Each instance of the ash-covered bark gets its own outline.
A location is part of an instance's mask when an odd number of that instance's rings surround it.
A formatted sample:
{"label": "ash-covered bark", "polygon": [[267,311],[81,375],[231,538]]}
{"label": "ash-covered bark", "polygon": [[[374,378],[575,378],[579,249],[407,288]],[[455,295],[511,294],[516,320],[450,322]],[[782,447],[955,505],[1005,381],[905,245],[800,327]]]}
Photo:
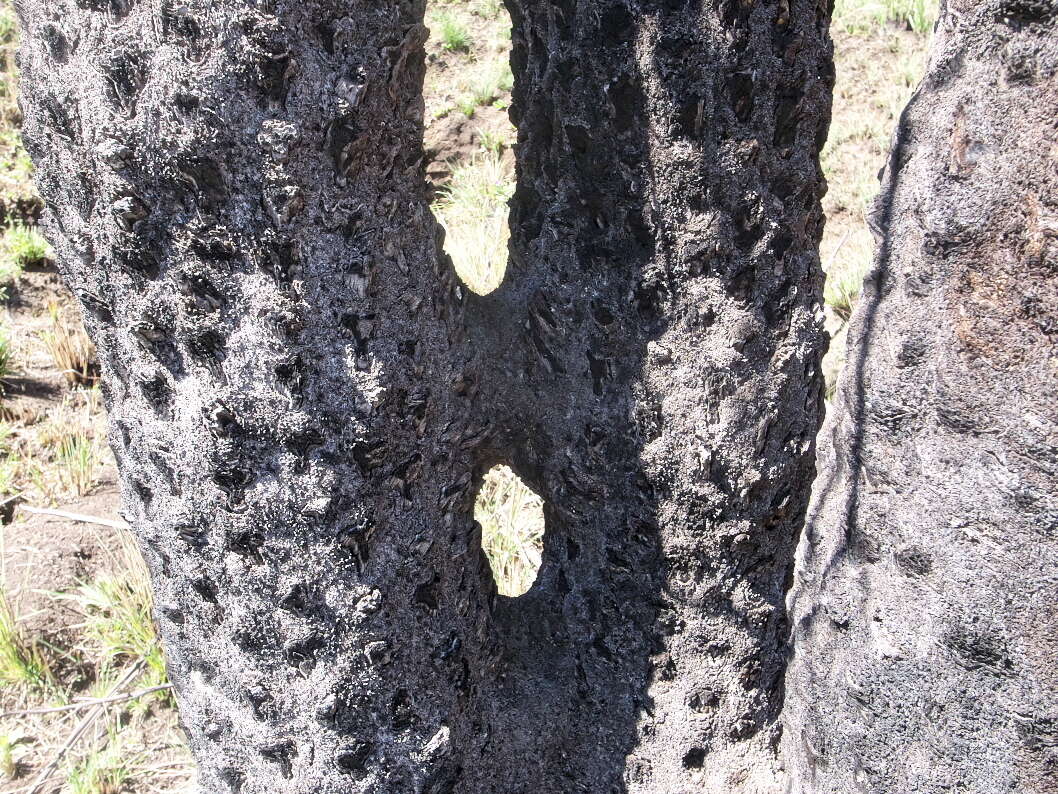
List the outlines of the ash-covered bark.
{"label": "ash-covered bark", "polygon": [[159,622],[204,791],[321,792],[433,790],[455,774],[468,728],[461,714],[479,675],[490,581],[471,519],[471,448],[483,421],[466,408],[474,379],[450,363],[455,276],[437,269],[434,222],[423,199],[419,164],[424,30],[421,3],[205,0],[153,3],[42,0],[22,4],[25,135],[47,206],[46,227],[67,282],[86,306],[89,331],[99,348],[126,509],[152,569]]}
{"label": "ash-covered bark", "polygon": [[496,740],[521,760],[515,770],[489,769],[500,791],[520,791],[519,776],[543,782],[545,791],[765,791],[777,785],[776,753],[787,625],[784,600],[813,468],[814,439],[821,412],[818,238],[823,184],[816,157],[829,121],[830,53],[825,12],[814,3],[508,2],[514,22],[514,120],[519,129],[518,186],[512,206],[512,257],[503,286],[466,307],[488,407],[497,432],[490,452],[514,466],[544,497],[547,521],[544,560],[535,588],[519,600],[500,599],[494,630],[505,651],[502,678],[481,690],[483,713],[519,715]]}
{"label": "ash-covered bark", "polygon": [[[510,3],[515,25],[515,119],[521,130],[511,263],[504,287],[484,300],[466,295],[438,250],[421,180],[422,1],[416,0],[23,0],[25,135],[48,207],[46,226],[100,351],[126,507],[154,575],[160,625],[205,792],[597,792],[768,791],[781,784],[776,758],[786,627],[784,600],[809,481],[820,403],[819,147],[826,135],[830,81],[826,10],[813,0],[762,3],[596,0]],[[496,459],[511,462],[547,499],[548,538],[538,584],[521,600],[496,598],[470,512],[476,478]]]}
{"label": "ash-covered bark", "polygon": [[784,743],[794,792],[1055,792],[1058,788],[1058,384],[1055,347],[1058,330],[1058,132],[1058,3],[1027,0],[949,1],[938,24],[929,71],[899,125],[875,215],[880,247],[850,332],[849,360],[821,451],[820,472],[793,591],[794,657],[788,677]]}

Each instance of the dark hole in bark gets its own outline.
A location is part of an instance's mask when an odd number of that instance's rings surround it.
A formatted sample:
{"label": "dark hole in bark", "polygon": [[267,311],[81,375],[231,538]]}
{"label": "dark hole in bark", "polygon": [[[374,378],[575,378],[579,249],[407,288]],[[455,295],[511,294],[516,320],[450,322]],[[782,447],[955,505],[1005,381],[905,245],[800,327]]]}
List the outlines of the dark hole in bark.
{"label": "dark hole in bark", "polygon": [[525,484],[509,467],[500,465],[491,469],[484,477],[475,502],[474,515],[482,530],[482,547],[487,557],[499,594],[516,597],[528,591],[535,581],[541,564],[545,525],[542,499]]}
{"label": "dark hole in bark", "polygon": [[361,741],[343,748],[336,754],[335,761],[336,766],[344,773],[357,775],[364,772],[366,764],[374,749],[372,742]]}
{"label": "dark hole in bark", "polygon": [[686,769],[699,769],[703,767],[706,755],[706,751],[702,748],[698,747],[694,747],[687,752],[683,758],[683,764]]}

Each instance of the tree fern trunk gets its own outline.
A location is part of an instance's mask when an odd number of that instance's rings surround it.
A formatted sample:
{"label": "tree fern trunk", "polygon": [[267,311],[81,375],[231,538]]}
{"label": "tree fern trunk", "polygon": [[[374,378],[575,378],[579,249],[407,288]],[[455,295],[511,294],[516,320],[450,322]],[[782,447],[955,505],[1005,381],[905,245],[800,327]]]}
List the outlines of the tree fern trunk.
{"label": "tree fern trunk", "polygon": [[100,354],[125,505],[153,572],[158,614],[181,709],[206,791],[408,791],[452,774],[450,749],[471,741],[459,716],[480,671],[474,663],[485,634],[487,590],[471,518],[471,458],[466,442],[481,430],[466,404],[475,380],[451,363],[454,276],[437,269],[434,222],[423,198],[419,173],[423,25],[416,4],[203,2],[199,3],[49,2],[23,4],[26,137],[48,207],[46,224],[67,281],[82,301]]}
{"label": "tree fern trunk", "polygon": [[[771,790],[780,784],[776,752],[787,624],[783,602],[806,499],[821,401],[818,244],[822,182],[816,158],[828,121],[830,74],[825,12],[808,0],[757,5],[605,0],[512,3],[520,151],[511,263],[504,287],[486,299],[468,298],[437,248],[421,180],[421,2],[26,0],[22,5],[26,139],[48,207],[46,225],[100,352],[126,507],[153,572],[161,627],[178,696],[206,792],[505,792]],[[508,459],[547,498],[548,543],[538,585],[519,601],[495,596],[470,508],[483,467]]]}
{"label": "tree fern trunk", "polygon": [[[830,59],[826,14],[814,4],[512,3],[515,84],[512,116],[518,127],[518,188],[512,204],[511,260],[503,286],[485,298],[471,300],[466,312],[496,434],[490,452],[513,465],[544,496],[547,521],[544,562],[535,588],[516,602],[501,598],[495,625],[509,671],[496,686],[483,688],[485,710],[519,714],[506,738],[528,779],[550,781],[556,791],[765,791],[779,785],[776,753],[787,625],[784,598],[813,470],[814,438],[821,412],[818,240],[823,183],[816,158],[829,121]],[[497,791],[521,790],[506,776]]]}
{"label": "tree fern trunk", "polygon": [[1055,355],[1058,304],[1055,146],[1058,5],[1051,2],[948,2],[938,25],[928,73],[900,122],[874,218],[880,237],[878,253],[850,330],[849,359],[824,439],[816,494],[806,530],[792,601],[796,626],[784,738],[796,792],[1052,792],[1058,788],[1058,648],[1055,600],[1058,421]]}

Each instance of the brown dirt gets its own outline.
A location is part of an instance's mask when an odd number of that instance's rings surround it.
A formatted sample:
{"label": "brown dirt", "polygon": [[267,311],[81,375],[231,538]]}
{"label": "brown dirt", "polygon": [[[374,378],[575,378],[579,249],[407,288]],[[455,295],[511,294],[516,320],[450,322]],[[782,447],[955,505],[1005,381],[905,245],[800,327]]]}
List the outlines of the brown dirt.
{"label": "brown dirt", "polygon": [[[69,647],[77,641],[76,625],[81,619],[80,615],[62,607],[51,594],[70,592],[80,584],[96,578],[113,565],[114,529],[48,515],[31,514],[20,506],[15,509],[14,521],[0,529],[2,539],[4,583],[7,596],[27,635],[40,638],[58,647]],[[92,493],[61,506],[60,510],[113,520],[117,518],[120,503],[115,471],[108,467],[100,477],[100,482]]]}
{"label": "brown dirt", "polygon": [[[478,107],[471,118],[456,110],[438,119],[434,119],[424,132],[424,151],[427,159],[426,176],[432,187],[436,189],[447,183],[451,176],[453,167],[470,161],[480,154],[483,148],[483,136],[490,136],[494,139],[510,139],[513,129],[506,110],[491,105]],[[503,157],[513,170],[514,155],[510,146],[504,146]]]}

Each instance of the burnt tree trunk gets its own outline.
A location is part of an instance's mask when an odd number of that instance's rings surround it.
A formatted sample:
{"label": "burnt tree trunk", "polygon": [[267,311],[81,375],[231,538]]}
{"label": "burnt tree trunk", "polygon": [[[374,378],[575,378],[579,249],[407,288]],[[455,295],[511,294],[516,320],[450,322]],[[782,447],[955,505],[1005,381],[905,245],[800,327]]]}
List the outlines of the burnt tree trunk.
{"label": "burnt tree trunk", "polygon": [[880,247],[851,326],[848,363],[821,447],[820,471],[791,600],[796,627],[783,738],[796,792],[1058,792],[1058,356],[1058,131],[1058,3],[1023,0],[949,0],[941,16],[927,74],[900,123],[874,215]]}
{"label": "burnt tree trunk", "polygon": [[[594,792],[771,791],[782,786],[777,752],[793,550],[805,511],[821,404],[820,146],[826,135],[831,77],[826,9],[813,0],[768,3],[623,0],[512,1],[519,184],[512,206],[511,264],[503,287],[485,299],[467,295],[440,250],[421,175],[423,3],[415,0],[23,0],[25,135],[47,206],[46,227],[99,350],[126,508],[153,574],[160,627],[204,790],[256,792]],[[535,588],[519,600],[497,597],[472,516],[473,495],[485,467],[507,460],[548,500],[545,558]]]}

